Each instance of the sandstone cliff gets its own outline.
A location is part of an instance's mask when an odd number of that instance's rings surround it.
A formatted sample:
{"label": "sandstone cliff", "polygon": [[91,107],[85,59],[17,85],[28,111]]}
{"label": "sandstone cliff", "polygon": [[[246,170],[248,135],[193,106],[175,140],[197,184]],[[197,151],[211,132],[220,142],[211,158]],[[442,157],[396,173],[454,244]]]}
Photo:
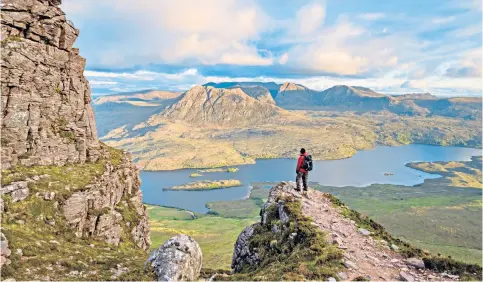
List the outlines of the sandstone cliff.
{"label": "sandstone cliff", "polygon": [[2,132],[1,140],[2,148],[2,170],[17,164],[28,166],[35,165],[63,165],[67,163],[80,163],[97,160],[99,156],[94,116],[90,103],[91,99],[89,85],[83,74],[86,60],[80,56],[78,50],[72,47],[79,33],[58,6],[61,0],[38,1],[28,0],[4,0],[1,7],[1,39],[2,53],[1,68],[2,72],[1,79]]}
{"label": "sandstone cliff", "polygon": [[150,234],[146,211],[142,201],[138,171],[130,159],[130,155],[102,144],[97,137],[89,85],[84,76],[85,59],[80,56],[78,50],[72,47],[79,33],[59,7],[61,0],[7,0],[2,2],[1,23],[2,52],[1,69],[2,153],[1,158],[2,176],[1,199],[2,223],[2,255],[0,261],[2,268],[2,278],[13,278],[22,280],[43,279],[64,280],[68,279],[81,280],[92,279],[99,280],[114,279],[140,270],[150,244]]}

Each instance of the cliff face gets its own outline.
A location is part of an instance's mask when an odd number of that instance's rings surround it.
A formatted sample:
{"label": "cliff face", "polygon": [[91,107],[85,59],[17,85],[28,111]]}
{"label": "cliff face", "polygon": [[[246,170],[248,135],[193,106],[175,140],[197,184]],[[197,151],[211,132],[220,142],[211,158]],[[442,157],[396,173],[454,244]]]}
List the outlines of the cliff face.
{"label": "cliff face", "polygon": [[[1,257],[2,277],[24,280],[39,279],[52,280],[102,280],[119,278],[121,274],[140,270],[150,244],[150,234],[146,210],[142,202],[139,174],[128,154],[102,144],[97,137],[89,85],[84,76],[85,59],[80,56],[78,50],[72,47],[79,33],[58,6],[61,1],[6,0],[2,2],[1,22],[2,52],[1,69],[2,153],[1,157],[2,179],[0,208],[2,212]],[[111,269],[109,265],[115,262],[117,266]]]}
{"label": "cliff face", "polygon": [[2,170],[18,164],[26,166],[37,165],[63,165],[67,163],[82,163],[86,161],[95,161],[99,158],[98,143],[93,111],[90,105],[91,98],[89,85],[83,74],[86,60],[79,55],[79,50],[72,47],[79,33],[58,6],[61,0],[38,1],[30,0],[4,0],[1,5],[1,37],[2,53],[1,68],[2,72],[1,81],[2,134],[1,138],[2,150]]}

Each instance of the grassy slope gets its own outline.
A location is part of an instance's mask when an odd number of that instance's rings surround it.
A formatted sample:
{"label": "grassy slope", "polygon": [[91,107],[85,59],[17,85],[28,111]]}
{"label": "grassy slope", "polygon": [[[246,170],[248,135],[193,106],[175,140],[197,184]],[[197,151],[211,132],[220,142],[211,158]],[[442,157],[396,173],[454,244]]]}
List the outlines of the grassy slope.
{"label": "grassy slope", "polygon": [[[18,167],[12,170],[2,171],[2,185],[38,175],[49,175],[41,180],[29,184],[30,195],[27,199],[13,204],[9,196],[3,196],[6,206],[6,211],[2,216],[2,232],[7,236],[12,253],[9,259],[13,262],[9,265],[2,267],[2,278],[14,278],[18,280],[29,280],[33,279],[48,280],[109,280],[113,274],[110,269],[116,269],[118,264],[128,268],[128,272],[116,279],[141,279],[150,280],[154,277],[143,271],[143,266],[147,256],[146,252],[136,247],[131,238],[130,229],[123,224],[123,231],[119,247],[115,247],[106,243],[89,238],[78,238],[74,235],[74,231],[66,227],[65,219],[61,214],[60,207],[53,204],[57,201],[61,202],[74,192],[82,190],[95,177],[100,176],[104,171],[105,159],[96,163],[77,165],[69,165],[61,167],[51,166]],[[138,216],[134,207],[128,206],[117,210],[125,217],[133,218]],[[111,158],[110,162],[115,165],[119,163],[121,152],[110,148]],[[48,201],[43,200],[43,192],[54,191],[56,195],[54,200]],[[55,225],[48,225],[45,220],[55,220]],[[23,251],[22,257],[16,253],[17,248]],[[70,186],[70,190],[65,190],[66,186]],[[42,196],[36,197],[37,191]]]}
{"label": "grassy slope", "polygon": [[434,179],[416,187],[392,185],[373,185],[361,188],[353,187],[329,187],[321,186],[316,189],[336,195],[350,207],[369,216],[383,225],[393,235],[404,239],[421,248],[455,258],[462,261],[481,264],[482,257],[481,252],[482,225],[481,220],[482,205],[481,198],[481,190],[472,188],[457,188],[441,185],[436,185],[435,181],[445,181]]}
{"label": "grassy slope", "polygon": [[216,269],[221,268],[230,270],[234,244],[238,236],[244,228],[259,219],[249,218],[238,219],[207,215],[198,215],[197,219],[186,218],[186,211],[178,211],[177,209],[154,206],[148,206],[148,212],[151,229],[152,250],[163,244],[166,240],[180,233],[186,234],[193,237],[199,244],[203,253],[203,267]]}

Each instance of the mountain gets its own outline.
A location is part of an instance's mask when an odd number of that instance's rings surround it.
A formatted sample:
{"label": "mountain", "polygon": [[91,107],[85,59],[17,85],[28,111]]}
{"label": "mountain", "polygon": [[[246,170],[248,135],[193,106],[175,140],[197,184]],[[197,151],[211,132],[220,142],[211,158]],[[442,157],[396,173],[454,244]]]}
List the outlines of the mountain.
{"label": "mountain", "polygon": [[418,93],[398,95],[387,95],[379,93],[365,87],[341,85],[334,86],[323,91],[318,91],[310,89],[302,85],[290,82],[286,82],[280,85],[272,82],[223,82],[219,83],[210,83],[204,84],[219,88],[229,87],[254,86],[266,88],[272,96],[277,106],[289,110],[313,110],[332,111],[371,112],[387,111],[398,115],[415,116],[443,116],[447,117],[474,120],[479,120],[482,116],[481,98],[477,97],[468,98],[466,97],[440,98],[429,93]]}
{"label": "mountain", "polygon": [[[166,109],[162,114],[162,116],[171,120],[181,120],[193,124],[241,125],[242,124],[256,124],[275,121],[292,114],[274,105],[267,95],[266,91],[260,91],[260,88],[244,87],[246,88],[215,88],[208,86],[196,86],[184,93],[180,100]],[[256,98],[252,97],[243,91],[244,89]]]}

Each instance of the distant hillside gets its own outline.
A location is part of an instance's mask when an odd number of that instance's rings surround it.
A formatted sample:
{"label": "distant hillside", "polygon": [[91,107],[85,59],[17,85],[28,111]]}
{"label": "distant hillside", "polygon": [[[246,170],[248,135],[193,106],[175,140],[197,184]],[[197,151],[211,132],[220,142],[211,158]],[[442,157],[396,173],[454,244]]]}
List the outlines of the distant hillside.
{"label": "distant hillside", "polygon": [[169,106],[176,102],[181,94],[180,92],[154,91],[140,91],[142,92],[126,93],[101,96],[93,101],[93,105],[96,121],[98,125],[98,134],[101,138],[106,135],[112,130],[125,126],[125,130],[131,130],[133,126],[145,121],[151,116],[160,113]]}
{"label": "distant hillside", "polygon": [[[196,86],[183,94],[182,98],[176,103],[171,106],[162,113],[163,117],[173,120],[180,120],[194,124],[208,123],[222,125],[254,124],[277,120],[283,117],[290,117],[292,114],[274,105],[271,100],[267,95],[268,93],[259,87],[255,88],[250,87],[238,88],[215,88],[208,86]],[[250,95],[243,91],[247,91]]]}
{"label": "distant hillside", "polygon": [[[158,102],[164,100],[176,99],[178,97],[183,93],[179,92],[173,92],[165,91],[151,90],[146,92],[144,91],[129,93],[123,93],[119,94],[107,95],[100,96],[93,101],[94,104],[98,105],[109,102],[128,103],[136,105],[136,102],[143,102],[147,104],[154,105]],[[142,103],[137,103],[137,105],[142,106]]]}

